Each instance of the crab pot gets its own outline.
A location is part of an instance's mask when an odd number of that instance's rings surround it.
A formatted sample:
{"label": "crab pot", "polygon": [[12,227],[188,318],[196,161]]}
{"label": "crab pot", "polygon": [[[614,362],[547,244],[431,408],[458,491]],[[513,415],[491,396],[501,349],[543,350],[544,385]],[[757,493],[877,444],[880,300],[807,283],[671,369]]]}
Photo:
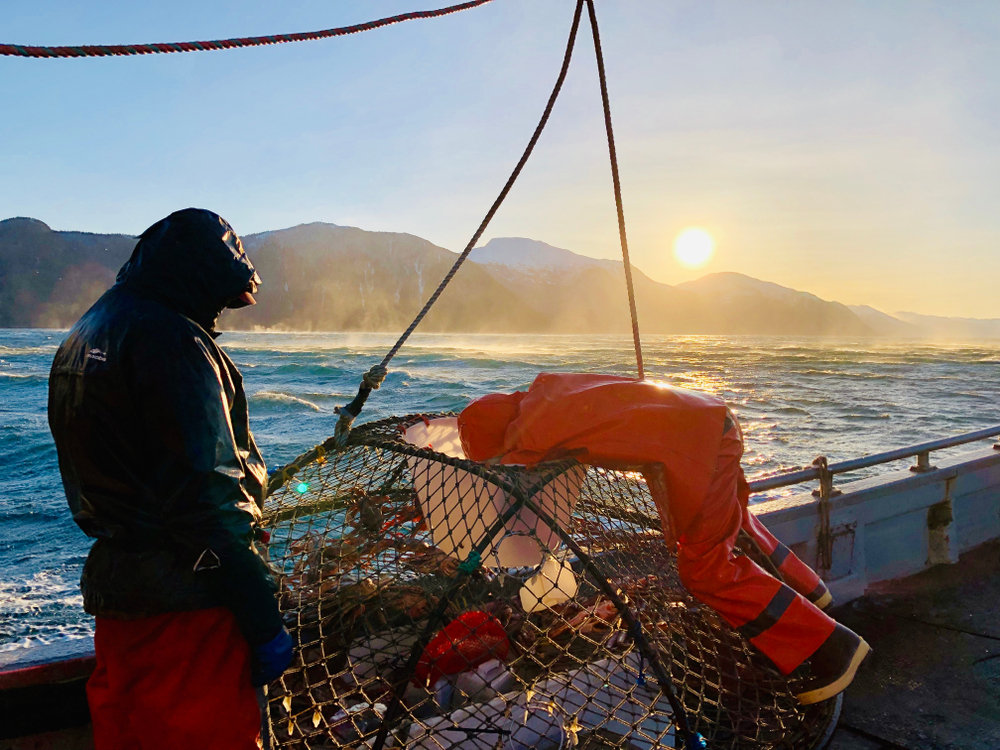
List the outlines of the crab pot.
{"label": "crab pot", "polygon": [[272,478],[264,521],[271,535],[267,555],[280,580],[280,607],[296,645],[293,665],[267,689],[267,716],[273,748],[410,748],[414,750],[540,750],[576,747],[633,749],[684,746],[683,720],[713,748],[812,748],[824,745],[838,710],[836,700],[805,707],[795,701],[796,686],[709,608],[696,601],[680,584],[674,555],[663,540],[655,506],[640,475],[558,461],[530,468],[486,465],[464,458],[453,415],[420,416],[388,419],[355,428],[345,449],[334,449],[332,439],[295,460]]}

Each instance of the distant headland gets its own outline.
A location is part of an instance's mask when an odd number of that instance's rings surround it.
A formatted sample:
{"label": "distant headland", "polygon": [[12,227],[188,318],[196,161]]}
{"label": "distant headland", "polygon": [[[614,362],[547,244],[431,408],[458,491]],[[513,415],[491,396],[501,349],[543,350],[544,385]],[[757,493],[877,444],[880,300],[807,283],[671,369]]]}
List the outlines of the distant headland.
{"label": "distant headland", "polygon": [[[321,222],[244,236],[245,247],[264,280],[257,306],[223,318],[223,328],[329,331],[397,331],[405,328],[454,261],[456,254],[411,234],[369,231]],[[422,330],[430,332],[569,333],[626,333],[630,328],[621,261],[591,259],[529,238],[496,238],[476,250],[423,323]],[[634,268],[638,312],[644,333],[875,336],[927,338],[1000,338],[1000,321],[934,317],[905,313],[890,315],[866,306],[848,306],[737,273],[715,273],[675,286],[658,283]],[[15,218],[0,221],[0,327],[64,328],[72,325],[109,286],[137,240],[129,235],[55,231],[37,219]]]}

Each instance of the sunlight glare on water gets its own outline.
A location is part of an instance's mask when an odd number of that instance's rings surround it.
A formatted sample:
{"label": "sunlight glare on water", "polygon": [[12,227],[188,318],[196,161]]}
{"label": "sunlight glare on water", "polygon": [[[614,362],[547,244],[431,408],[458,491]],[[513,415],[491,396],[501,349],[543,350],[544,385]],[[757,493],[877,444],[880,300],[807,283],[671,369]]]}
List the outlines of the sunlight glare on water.
{"label": "sunlight glare on water", "polygon": [[[725,398],[742,421],[747,447],[743,463],[749,478],[806,466],[821,453],[836,461],[1000,423],[1000,342],[937,344],[860,339],[716,336],[646,336],[643,344],[649,378],[676,386],[704,390]],[[90,543],[69,518],[46,420],[47,373],[63,331],[0,330],[0,459],[5,467],[0,486],[0,651],[21,648],[38,642],[89,635],[92,623],[82,610],[77,581]],[[539,371],[634,373],[632,342],[629,336],[416,335],[394,360],[384,386],[372,395],[361,421],[405,413],[459,410],[471,399],[491,392],[525,389]],[[229,333],[218,339],[242,370],[250,403],[251,425],[270,468],[280,465],[333,434],[335,408],[354,397],[361,374],[378,361],[396,340],[394,334]],[[809,489],[802,487],[777,491],[776,496]]]}

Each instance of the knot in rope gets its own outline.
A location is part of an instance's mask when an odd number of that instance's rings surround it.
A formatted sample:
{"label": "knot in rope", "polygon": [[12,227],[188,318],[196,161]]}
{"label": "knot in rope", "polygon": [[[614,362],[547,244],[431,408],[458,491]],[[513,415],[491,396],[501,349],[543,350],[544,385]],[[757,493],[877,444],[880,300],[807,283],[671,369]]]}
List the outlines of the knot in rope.
{"label": "knot in rope", "polygon": [[337,448],[345,448],[355,417],[346,407],[339,410],[339,418],[336,424],[334,432],[334,443]]}
{"label": "knot in rope", "polygon": [[335,428],[334,437],[334,443],[337,448],[345,448],[353,423],[361,411],[371,391],[379,389],[387,376],[387,367],[383,364],[378,364],[370,368],[368,372],[363,374],[358,393],[352,402],[339,409],[339,418]]}
{"label": "knot in rope", "polygon": [[387,376],[387,368],[379,363],[371,368],[368,372],[363,375],[362,380],[362,386],[372,390],[378,390]]}
{"label": "knot in rope", "polygon": [[462,574],[470,575],[476,571],[481,566],[481,554],[475,550],[471,552],[466,560],[459,564],[458,569]]}

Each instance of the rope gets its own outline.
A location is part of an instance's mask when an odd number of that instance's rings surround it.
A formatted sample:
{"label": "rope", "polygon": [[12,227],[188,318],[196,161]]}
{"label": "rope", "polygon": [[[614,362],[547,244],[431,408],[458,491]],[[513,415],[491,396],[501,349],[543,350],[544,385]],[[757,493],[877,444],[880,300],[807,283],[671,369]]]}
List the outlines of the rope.
{"label": "rope", "polygon": [[441,17],[486,4],[493,0],[472,0],[436,10],[412,12],[355,25],[311,32],[206,41],[105,46],[101,45],[48,47],[44,46],[0,45],[0,55],[33,58],[66,58],[123,56],[230,49],[323,39],[348,35],[372,30],[406,21]]}
{"label": "rope", "polygon": [[592,28],[600,82],[620,235],[639,380],[644,379],[644,370],[631,270],[627,244],[619,175],[610,110],[610,104],[595,9],[593,0],[578,0],[561,69],[540,120],[518,163],[468,244],[417,315],[383,359],[366,374],[354,400],[340,410],[340,416],[335,429],[335,435],[339,448],[345,445],[353,422],[360,413],[372,390],[377,389],[385,378],[388,365],[429,311],[472,251],[522,171],[547,123],[566,76],[575,44],[583,3],[587,3],[590,22]]}
{"label": "rope", "polygon": [[645,687],[647,683],[644,672],[645,656],[644,651],[639,644],[642,637],[642,628],[640,619],[636,619],[629,631],[629,635],[637,645],[638,657],[638,673],[636,685],[640,687]]}
{"label": "rope", "polygon": [[567,74],[575,42],[584,0],[578,0],[569,38],[560,72],[540,120],[521,158],[468,244],[415,318],[379,364],[385,369],[425,316],[455,275],[479,240],[520,174],[546,125]]}
{"label": "rope", "polygon": [[611,117],[609,97],[595,8],[593,0],[586,0],[592,30],[600,83],[609,150],[620,237],[630,310],[632,328],[639,380],[644,379],[644,370],[632,276],[627,242],[618,166]]}
{"label": "rope", "polygon": [[458,571],[467,575],[471,575],[477,571],[481,565],[481,553],[474,549],[470,553],[467,559],[460,563],[458,567]]}
{"label": "rope", "polygon": [[[452,279],[471,252],[509,192],[531,154],[546,124],[564,81],[570,62],[578,28],[581,3],[578,2],[570,35],[561,70],[540,121],[520,160],[469,243],[413,321],[380,363],[381,368],[387,368],[389,363],[422,320]],[[593,0],[586,0],[594,39],[612,172],[620,236],[629,301],[632,327],[639,378],[644,379],[644,371],[630,262],[628,252],[618,167],[610,111],[610,105],[595,9]]]}
{"label": "rope", "polygon": [[374,366],[364,378],[357,395],[350,403],[339,410],[339,418],[335,428],[336,445],[342,449],[346,444],[352,424],[361,411],[372,390],[377,389],[385,377],[388,365],[429,311],[470,254],[504,200],[526,164],[547,123],[566,77],[574,48],[584,0],[577,0],[572,24],[561,68],[542,115],[520,159],[494,202],[468,244],[412,322],[379,364]]}

